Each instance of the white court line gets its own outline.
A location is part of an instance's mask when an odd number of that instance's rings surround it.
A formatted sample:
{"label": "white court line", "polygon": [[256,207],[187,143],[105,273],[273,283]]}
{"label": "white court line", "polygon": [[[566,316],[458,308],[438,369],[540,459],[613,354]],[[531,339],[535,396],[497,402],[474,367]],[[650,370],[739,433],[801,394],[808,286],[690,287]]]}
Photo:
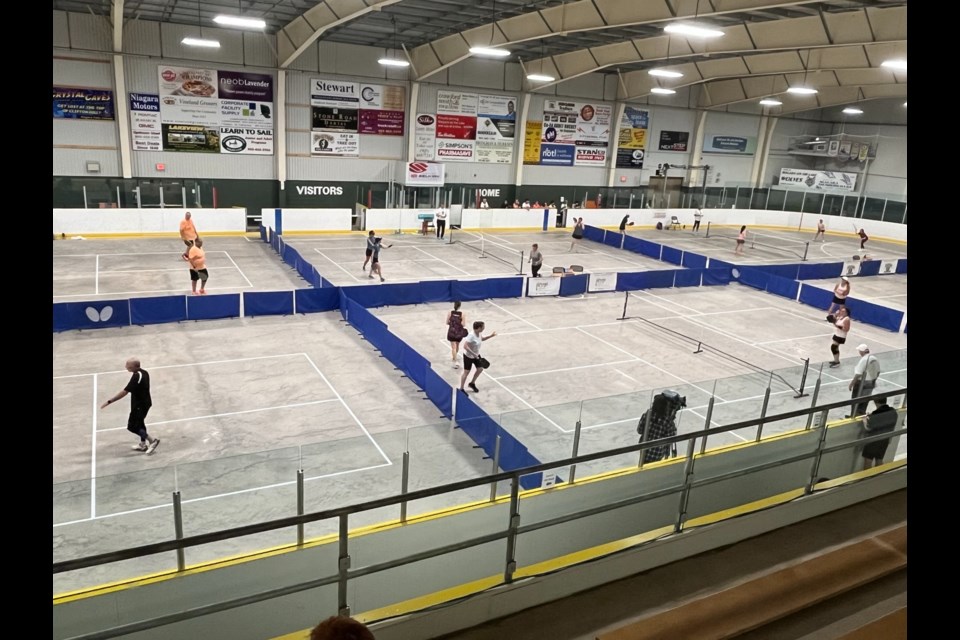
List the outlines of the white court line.
{"label": "white court line", "polygon": [[876,296],[871,296],[872,299],[883,299],[892,298],[903,297],[907,297],[907,294],[892,294],[894,295]]}
{"label": "white court line", "polygon": [[539,327],[518,315],[496,303],[489,299],[486,302],[510,315],[518,319],[539,331],[540,329]]}
{"label": "white court line", "polygon": [[814,335],[791,338],[780,339],[776,340],[765,341],[753,343],[755,346],[785,342],[804,340],[816,338],[825,338],[834,334],[830,333],[823,333]]}
{"label": "white court line", "polygon": [[91,512],[91,518],[96,518],[96,458],[98,402],[97,396],[98,392],[98,380],[95,374],[93,380],[92,440],[91,449]]}
{"label": "white court line", "polygon": [[[297,480],[293,480],[229,492],[196,498],[182,500],[182,504],[186,504],[227,497],[258,491],[295,485]],[[171,507],[171,503],[164,504],[112,513],[99,516],[53,524],[54,528],[127,515]],[[376,465],[305,478],[304,482],[375,469],[389,466],[393,463]]]}
{"label": "white court line", "polygon": [[470,275],[468,272],[463,270],[448,262],[437,257],[423,249],[417,246],[412,247],[428,256],[430,256],[432,260],[436,260],[441,262],[461,273],[466,275]]}
{"label": "white court line", "polygon": [[[254,413],[273,410],[309,406],[338,401],[335,399],[323,400],[261,408],[231,412],[198,416],[185,418],[153,422],[149,423],[149,426],[153,426],[215,418]],[[124,426],[99,430],[103,432],[125,430]]]}
{"label": "white court line", "polygon": [[340,269],[345,273],[358,282],[363,282],[361,280],[348,271],[338,263],[334,261],[322,252],[318,248],[314,248],[315,253],[316,252],[335,266]]}
{"label": "white court line", "polygon": [[516,398],[521,402],[563,433],[571,433],[572,430],[565,429],[556,423],[520,396],[507,387],[496,378],[492,377],[488,373],[487,377]]}
{"label": "white court line", "polygon": [[601,367],[612,365],[622,364],[634,362],[638,362],[640,360],[634,357],[633,359],[602,363],[585,365],[530,372],[500,376],[497,379],[501,380],[540,375],[550,374],[569,371]]}
{"label": "white court line", "polygon": [[[231,363],[267,359],[289,357],[300,357],[303,353],[289,353],[285,354],[279,354],[232,359],[208,361],[169,365],[150,366],[150,371],[154,370],[195,366],[218,364],[227,364]],[[59,379],[74,378],[88,376],[107,375],[121,373],[129,373],[125,370],[115,370],[111,371],[105,371],[77,374],[54,376],[54,380]]]}
{"label": "white court line", "polygon": [[[64,257],[89,257],[102,256],[108,257],[119,256],[133,256],[156,255],[161,255],[172,256],[177,252],[171,251],[166,251],[162,252],[145,252],[123,253],[109,253],[87,254],[54,254],[53,259]],[[225,250],[212,250],[205,253],[227,253]]]}
{"label": "white court line", "polygon": [[350,408],[333,386],[322,372],[313,361],[307,353],[301,353],[317,372],[337,398],[352,418],[374,445],[387,463],[392,465],[392,461],[386,455],[378,444]]}
{"label": "white court line", "polygon": [[253,285],[228,252],[225,251],[223,252],[233,265],[239,271],[241,275],[246,281],[251,288]]}
{"label": "white court line", "polygon": [[[151,269],[112,270],[105,270],[101,273],[108,274],[138,273],[161,272],[182,272],[184,268],[189,269],[189,267],[183,267],[179,268]],[[221,270],[226,269],[222,267],[212,268],[214,267],[207,267],[208,271]]]}
{"label": "white court line", "polygon": [[99,254],[97,254],[95,268],[95,295],[99,295]]}
{"label": "white court line", "polygon": [[244,237],[243,235],[244,239],[248,242],[252,242],[251,241],[249,237],[245,235]]}
{"label": "white court line", "polygon": [[639,382],[639,381],[619,369],[615,368],[613,370],[618,373],[622,375],[635,382]]}
{"label": "white court line", "polygon": [[[128,291],[95,294],[102,296],[120,296],[159,293],[179,293],[186,296],[183,288],[178,289],[158,290]],[[53,296],[53,300],[68,298],[75,298],[82,297],[89,298],[92,294],[87,293],[85,294],[62,294]],[[252,288],[254,285],[238,285],[240,286],[222,287],[216,288],[208,287],[209,291],[233,289],[243,289]]]}

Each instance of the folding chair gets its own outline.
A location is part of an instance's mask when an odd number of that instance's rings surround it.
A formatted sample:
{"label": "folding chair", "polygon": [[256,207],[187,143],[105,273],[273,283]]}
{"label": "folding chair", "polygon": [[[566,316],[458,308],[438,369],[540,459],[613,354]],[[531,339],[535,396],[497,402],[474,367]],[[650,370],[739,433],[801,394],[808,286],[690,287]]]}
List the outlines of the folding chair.
{"label": "folding chair", "polygon": [[565,272],[565,268],[560,266],[556,266],[552,268],[552,274],[554,275],[558,275],[562,276]]}
{"label": "folding chair", "polygon": [[673,229],[675,227],[680,228],[681,224],[677,216],[673,215],[671,218],[670,225],[670,229]]}
{"label": "folding chair", "polygon": [[579,265],[571,265],[570,267],[570,271],[574,273],[578,274],[582,273],[584,269],[583,266]]}

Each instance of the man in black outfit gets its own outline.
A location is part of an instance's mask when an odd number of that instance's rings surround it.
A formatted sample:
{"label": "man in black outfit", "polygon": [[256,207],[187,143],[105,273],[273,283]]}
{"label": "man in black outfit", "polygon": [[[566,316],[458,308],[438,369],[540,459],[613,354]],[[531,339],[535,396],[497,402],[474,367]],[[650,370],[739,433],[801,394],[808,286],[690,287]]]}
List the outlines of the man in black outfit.
{"label": "man in black outfit", "polygon": [[621,233],[625,233],[626,228],[628,225],[629,215],[625,215],[621,221],[619,227],[620,234]]}
{"label": "man in black outfit", "polygon": [[159,438],[153,438],[148,434],[145,423],[145,418],[152,405],[149,373],[140,367],[140,361],[135,358],[127,359],[125,367],[132,375],[130,380],[125,388],[104,403],[100,408],[104,409],[109,405],[121,399],[129,393],[131,397],[131,406],[126,429],[140,437],[140,443],[134,450],[144,452],[148,455],[153,454],[160,442]]}
{"label": "man in black outfit", "polygon": [[[868,437],[877,435],[895,430],[897,421],[897,410],[887,404],[886,398],[880,397],[875,399],[876,409],[864,418],[864,435]],[[889,439],[869,443],[864,446],[862,454],[864,461],[864,469],[869,469],[883,462],[889,443]]]}

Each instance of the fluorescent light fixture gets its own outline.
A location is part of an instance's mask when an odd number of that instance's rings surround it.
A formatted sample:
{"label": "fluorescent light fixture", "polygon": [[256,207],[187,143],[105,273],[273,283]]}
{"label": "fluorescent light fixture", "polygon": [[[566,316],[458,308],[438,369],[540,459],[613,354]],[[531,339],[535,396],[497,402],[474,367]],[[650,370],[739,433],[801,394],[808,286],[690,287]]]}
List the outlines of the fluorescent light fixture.
{"label": "fluorescent light fixture", "polygon": [[883,62],[880,66],[901,70],[907,70],[907,60],[893,59],[895,60],[888,60]]}
{"label": "fluorescent light fixture", "polygon": [[468,50],[471,54],[498,57],[506,57],[512,54],[509,50],[485,47],[472,47]]}
{"label": "fluorescent light fixture", "polygon": [[904,102],[903,105],[905,107],[907,107],[907,102]]}
{"label": "fluorescent light fixture", "polygon": [[264,29],[266,25],[264,20],[257,18],[246,18],[238,16],[224,15],[219,15],[212,19],[216,23],[220,25],[256,29]]}
{"label": "fluorescent light fixture", "polygon": [[806,95],[810,95],[818,93],[817,89],[805,87],[791,87],[787,89],[787,93]]}
{"label": "fluorescent light fixture", "polygon": [[683,74],[678,72],[659,69],[652,69],[648,71],[649,75],[661,77],[674,78],[678,78],[683,76]]}
{"label": "fluorescent light fixture", "polygon": [[685,24],[673,24],[665,27],[663,32],[679,35],[683,35],[708,38],[723,36],[724,32],[718,30],[695,25]]}
{"label": "fluorescent light fixture", "polygon": [[771,99],[761,99],[759,102],[760,105],[767,106],[781,106],[782,102],[775,99]]}
{"label": "fluorescent light fixture", "polygon": [[844,108],[842,112],[846,114],[855,115],[859,115],[863,113],[864,112],[860,109],[851,107],[846,107],[848,108]]}
{"label": "fluorescent light fixture", "polygon": [[394,58],[379,58],[378,63],[385,66],[402,67],[408,67],[410,63],[406,60]]}
{"label": "fluorescent light fixture", "polygon": [[529,74],[525,77],[529,80],[536,82],[550,82],[555,80],[555,77],[543,74],[538,74]]}
{"label": "fluorescent light fixture", "polygon": [[220,44],[218,40],[213,40],[200,38],[184,37],[181,41],[182,44],[190,46],[213,48],[219,48]]}
{"label": "fluorescent light fixture", "polygon": [[651,89],[652,94],[653,93],[666,95],[670,94],[674,94],[677,92],[672,89],[657,87]]}

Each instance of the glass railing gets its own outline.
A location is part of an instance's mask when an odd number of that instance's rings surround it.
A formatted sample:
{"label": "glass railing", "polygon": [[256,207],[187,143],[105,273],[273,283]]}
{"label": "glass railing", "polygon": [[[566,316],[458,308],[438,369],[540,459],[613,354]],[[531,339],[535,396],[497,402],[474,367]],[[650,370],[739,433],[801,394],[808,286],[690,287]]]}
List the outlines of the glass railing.
{"label": "glass railing", "polygon": [[[497,474],[496,454],[488,457],[453,420],[433,424],[382,433],[303,444],[249,454],[183,463],[164,468],[61,482],[54,484],[54,563],[119,551],[127,548],[334,509]],[[845,358],[837,368],[800,362],[792,367],[678,384],[491,415],[494,421],[542,464],[583,456],[596,456],[588,461],[552,470],[557,482],[576,482],[598,474],[638,468],[641,464],[640,451],[601,454],[639,444],[640,419],[658,394],[669,389],[685,398],[686,405],[676,414],[676,456],[707,452],[731,445],[759,441],[841,420],[852,411],[850,384],[858,358]],[[220,541],[54,575],[54,593],[58,594],[282,547],[339,533],[335,518]],[[495,485],[491,482],[358,513],[350,519],[351,529],[401,520],[508,495],[512,487],[508,478]],[[882,371],[877,386],[866,394],[896,393],[906,388],[906,350],[876,353]],[[906,458],[906,436],[900,436],[890,458]],[[723,427],[751,421],[755,424],[730,430]],[[825,415],[812,408],[835,404]],[[779,419],[764,418],[791,413],[798,414]]]}

